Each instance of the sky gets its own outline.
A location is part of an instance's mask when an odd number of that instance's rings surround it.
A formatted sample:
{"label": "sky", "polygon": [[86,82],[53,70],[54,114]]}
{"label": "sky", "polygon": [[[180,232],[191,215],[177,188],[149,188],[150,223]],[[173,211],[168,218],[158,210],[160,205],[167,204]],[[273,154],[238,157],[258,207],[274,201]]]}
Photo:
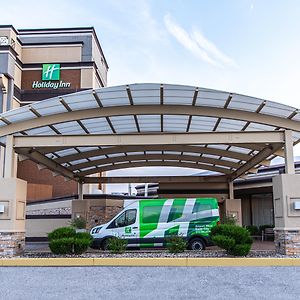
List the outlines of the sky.
{"label": "sky", "polygon": [[[108,85],[144,82],[175,83],[216,89],[239,93],[279,102],[300,108],[300,98],[298,90],[300,75],[300,41],[299,37],[300,21],[300,1],[296,0],[180,0],[97,0],[74,1],[66,0],[37,1],[29,0],[0,0],[1,15],[0,24],[10,24],[17,28],[69,27],[94,26],[109,66]],[[132,175],[145,173],[145,168],[138,173],[134,170],[113,171],[113,175]],[[175,173],[173,169],[154,169],[157,175],[166,175]],[[191,170],[181,170],[180,174],[191,174]],[[300,154],[298,147],[294,153]],[[150,169],[146,173],[154,171]]]}

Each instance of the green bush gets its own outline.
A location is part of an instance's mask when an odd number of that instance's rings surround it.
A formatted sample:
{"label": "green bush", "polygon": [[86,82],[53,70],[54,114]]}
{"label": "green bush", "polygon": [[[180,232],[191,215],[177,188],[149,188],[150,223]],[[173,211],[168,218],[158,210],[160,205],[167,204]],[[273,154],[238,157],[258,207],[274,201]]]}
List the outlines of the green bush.
{"label": "green bush", "polygon": [[61,254],[63,255],[68,254],[72,255],[73,254],[81,254],[85,252],[88,248],[92,241],[92,236],[88,233],[76,233],[75,229],[70,227],[62,227],[64,228],[59,228],[55,230],[48,234],[49,243],[49,247],[51,251],[55,254]]}
{"label": "green bush", "polygon": [[86,220],[82,217],[81,216],[79,217],[75,217],[70,223],[71,226],[77,229],[85,229],[87,224]]}
{"label": "green bush", "polygon": [[180,236],[175,235],[167,238],[167,242],[166,246],[170,253],[181,253],[185,251],[187,247],[187,244],[184,238]]}
{"label": "green bush", "polygon": [[222,224],[224,225],[218,225],[214,226],[211,230],[211,237],[213,242],[221,248],[226,250],[228,254],[236,256],[244,256],[248,254],[250,250],[253,241],[248,230],[242,227],[234,225]]}
{"label": "green bush", "polygon": [[235,244],[235,240],[233,238],[222,235],[216,235],[212,237],[212,241],[220,247],[220,248],[225,249],[229,249],[233,248]]}
{"label": "green bush", "polygon": [[72,237],[70,238],[63,238],[51,240],[49,244],[49,247],[52,253],[57,254],[73,254],[73,250],[74,238]]}
{"label": "green bush", "polygon": [[76,233],[75,229],[70,227],[62,227],[57,229],[56,229],[50,233],[49,232],[48,237],[49,241],[57,239],[66,238],[68,238],[75,237]]}
{"label": "green bush", "polygon": [[113,238],[109,238],[108,243],[108,249],[111,253],[118,254],[124,253],[126,249],[128,243],[127,240],[115,237],[111,237]]}
{"label": "green bush", "polygon": [[91,244],[91,239],[81,238],[75,238],[74,241],[74,249],[73,247],[74,254],[75,254],[79,255],[84,253],[88,248]]}
{"label": "green bush", "polygon": [[235,217],[229,216],[224,216],[221,221],[222,224],[232,225],[236,225],[237,221]]}
{"label": "green bush", "polygon": [[254,236],[255,235],[259,235],[260,233],[260,231],[258,227],[253,225],[249,225],[245,227],[248,231],[249,231],[250,235]]}
{"label": "green bush", "polygon": [[91,233],[85,232],[79,232],[77,233],[76,234],[76,238],[79,239],[84,239],[91,240],[93,239],[91,235],[89,234]]}
{"label": "green bush", "polygon": [[231,253],[229,254],[236,256],[245,256],[250,252],[251,248],[251,244],[237,244],[231,249]]}

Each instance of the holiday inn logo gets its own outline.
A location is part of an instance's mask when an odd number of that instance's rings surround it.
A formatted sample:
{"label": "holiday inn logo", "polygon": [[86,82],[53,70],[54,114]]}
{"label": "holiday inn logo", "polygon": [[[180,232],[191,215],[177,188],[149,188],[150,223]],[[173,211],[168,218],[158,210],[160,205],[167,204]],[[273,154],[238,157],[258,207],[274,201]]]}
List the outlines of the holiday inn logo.
{"label": "holiday inn logo", "polygon": [[60,64],[43,64],[42,69],[42,79],[43,81],[48,80],[60,80]]}
{"label": "holiday inn logo", "polygon": [[60,64],[43,64],[42,67],[42,79],[41,81],[37,80],[33,81],[32,84],[32,89],[67,89],[71,88],[71,83],[69,82],[65,82],[62,80],[60,80]]}

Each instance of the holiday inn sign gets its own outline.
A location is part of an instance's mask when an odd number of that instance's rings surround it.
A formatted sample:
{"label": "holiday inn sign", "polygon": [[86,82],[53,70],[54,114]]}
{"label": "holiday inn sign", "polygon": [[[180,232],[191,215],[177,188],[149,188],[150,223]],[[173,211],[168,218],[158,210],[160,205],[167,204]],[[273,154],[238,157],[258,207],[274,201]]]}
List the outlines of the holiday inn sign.
{"label": "holiday inn sign", "polygon": [[33,81],[32,86],[33,89],[48,88],[52,89],[65,88],[70,88],[71,84],[70,82],[63,82],[60,78],[60,64],[43,64],[42,69],[42,81]]}
{"label": "holiday inn sign", "polygon": [[48,80],[60,80],[60,64],[43,64],[42,71],[42,79],[43,81]]}

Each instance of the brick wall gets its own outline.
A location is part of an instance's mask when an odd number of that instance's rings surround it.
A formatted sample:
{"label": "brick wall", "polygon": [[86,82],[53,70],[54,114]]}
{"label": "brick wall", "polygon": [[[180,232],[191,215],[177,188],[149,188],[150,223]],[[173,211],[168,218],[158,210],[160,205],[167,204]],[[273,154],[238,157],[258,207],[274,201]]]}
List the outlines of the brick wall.
{"label": "brick wall", "polygon": [[34,186],[34,184],[38,184],[52,186],[52,197],[61,197],[75,195],[77,194],[77,183],[74,181],[65,181],[64,177],[60,176],[53,177],[52,173],[49,169],[39,170],[37,164],[29,160],[25,161],[19,162],[18,167],[18,178],[22,179],[26,181],[30,184],[33,184],[28,186],[28,195],[34,195],[34,199],[28,198],[28,201],[33,200],[41,200],[45,199],[45,195],[44,190],[39,188],[38,186]]}
{"label": "brick wall", "polygon": [[0,257],[3,256],[9,256],[20,255],[23,253],[25,246],[25,233],[23,232],[0,232]]}

